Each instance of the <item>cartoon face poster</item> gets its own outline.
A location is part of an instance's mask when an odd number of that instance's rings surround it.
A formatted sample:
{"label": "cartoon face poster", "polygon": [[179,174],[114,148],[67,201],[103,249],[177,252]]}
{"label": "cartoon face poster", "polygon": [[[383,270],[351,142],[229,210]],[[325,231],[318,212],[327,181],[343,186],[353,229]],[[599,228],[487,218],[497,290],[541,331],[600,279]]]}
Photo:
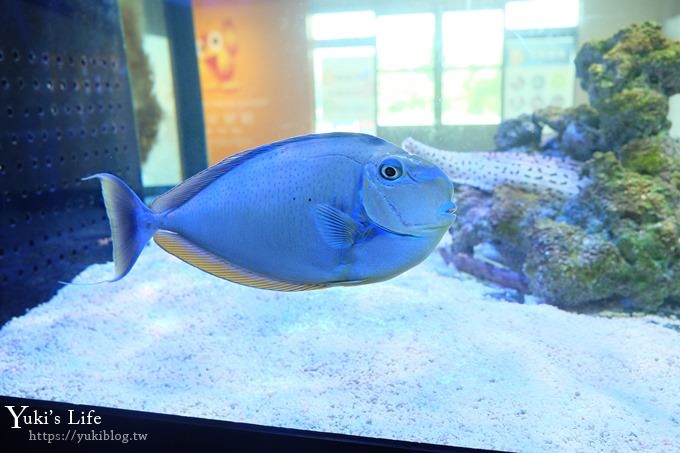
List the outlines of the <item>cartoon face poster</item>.
{"label": "cartoon face poster", "polygon": [[202,32],[196,37],[197,55],[203,72],[206,72],[206,79],[210,79],[221,88],[228,90],[237,88],[233,84],[235,74],[236,62],[236,56],[238,49],[237,33],[232,19],[224,18],[219,27],[206,32]]}
{"label": "cartoon face poster", "polygon": [[288,137],[310,133],[313,127],[313,86],[305,26],[306,6],[304,2],[265,0],[193,0],[194,26],[210,164],[237,152]]}

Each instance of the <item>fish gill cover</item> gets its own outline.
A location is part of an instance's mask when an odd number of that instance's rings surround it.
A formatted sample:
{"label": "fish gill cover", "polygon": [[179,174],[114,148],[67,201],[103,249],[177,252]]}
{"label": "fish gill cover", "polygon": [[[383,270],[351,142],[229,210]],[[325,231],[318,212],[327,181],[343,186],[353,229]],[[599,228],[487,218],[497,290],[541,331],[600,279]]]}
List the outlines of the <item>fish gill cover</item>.
{"label": "fish gill cover", "polygon": [[[680,298],[680,144],[669,135],[670,123],[667,118],[670,96],[680,92],[680,43],[666,38],[657,24],[648,22],[629,26],[609,38],[586,43],[580,50],[575,61],[577,76],[591,103],[566,109],[548,108],[502,122],[495,138],[497,150],[534,156],[556,157],[582,164],[582,178],[589,180],[571,196],[561,197],[550,191],[532,190],[511,181],[499,181],[490,191],[481,184],[452,180],[466,184],[457,191],[459,220],[452,226],[453,246],[443,254],[453,257],[462,254],[472,255],[474,247],[480,244],[492,244],[497,252],[495,260],[513,271],[526,282],[530,292],[557,306],[580,309],[606,302],[615,307],[628,306],[645,310],[657,310],[662,306],[677,306]],[[553,131],[553,138],[541,144],[544,129]],[[503,153],[486,153],[486,159]]]}

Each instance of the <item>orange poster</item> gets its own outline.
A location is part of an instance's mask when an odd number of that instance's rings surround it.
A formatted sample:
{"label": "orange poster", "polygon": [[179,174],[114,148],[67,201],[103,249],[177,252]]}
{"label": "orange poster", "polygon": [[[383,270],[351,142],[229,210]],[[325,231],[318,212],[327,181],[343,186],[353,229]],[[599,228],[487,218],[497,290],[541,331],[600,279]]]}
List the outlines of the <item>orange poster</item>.
{"label": "orange poster", "polygon": [[306,1],[247,0],[193,0],[194,20],[209,159],[210,164],[243,150],[292,136],[310,133],[313,127],[313,93],[311,67],[308,57],[305,27]]}

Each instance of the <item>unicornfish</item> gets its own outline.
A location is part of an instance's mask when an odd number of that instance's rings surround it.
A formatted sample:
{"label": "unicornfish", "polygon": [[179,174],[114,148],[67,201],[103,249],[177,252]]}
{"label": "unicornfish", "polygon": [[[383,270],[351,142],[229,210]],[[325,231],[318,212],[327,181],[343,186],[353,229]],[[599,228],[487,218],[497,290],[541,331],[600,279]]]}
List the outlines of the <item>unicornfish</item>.
{"label": "unicornfish", "polygon": [[212,275],[251,287],[282,291],[309,290],[341,285],[356,285],[382,281],[394,277],[421,262],[430,254],[454,220],[453,183],[437,166],[377,137],[352,133],[330,133],[296,137],[249,150],[227,158],[190,178],[157,198],[148,208],[123,181],[111,174],[99,173],[85,179],[99,179],[112,234],[115,275],[111,281],[119,280],[129,273],[150,237],[167,252]]}

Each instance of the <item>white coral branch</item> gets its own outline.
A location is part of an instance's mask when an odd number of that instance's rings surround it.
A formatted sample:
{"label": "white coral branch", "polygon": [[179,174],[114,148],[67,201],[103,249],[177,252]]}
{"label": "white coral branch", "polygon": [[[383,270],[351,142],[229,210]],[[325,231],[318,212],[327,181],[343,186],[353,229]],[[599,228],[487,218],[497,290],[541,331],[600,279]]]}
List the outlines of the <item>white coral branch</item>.
{"label": "white coral branch", "polygon": [[572,160],[514,151],[498,152],[467,152],[443,150],[431,147],[408,137],[401,145],[406,151],[424,158],[437,165],[446,172],[453,182],[472,186],[485,191],[492,191],[498,184],[508,184],[530,190],[545,191],[563,196],[571,197],[577,194],[591,181],[582,175],[582,163]]}

